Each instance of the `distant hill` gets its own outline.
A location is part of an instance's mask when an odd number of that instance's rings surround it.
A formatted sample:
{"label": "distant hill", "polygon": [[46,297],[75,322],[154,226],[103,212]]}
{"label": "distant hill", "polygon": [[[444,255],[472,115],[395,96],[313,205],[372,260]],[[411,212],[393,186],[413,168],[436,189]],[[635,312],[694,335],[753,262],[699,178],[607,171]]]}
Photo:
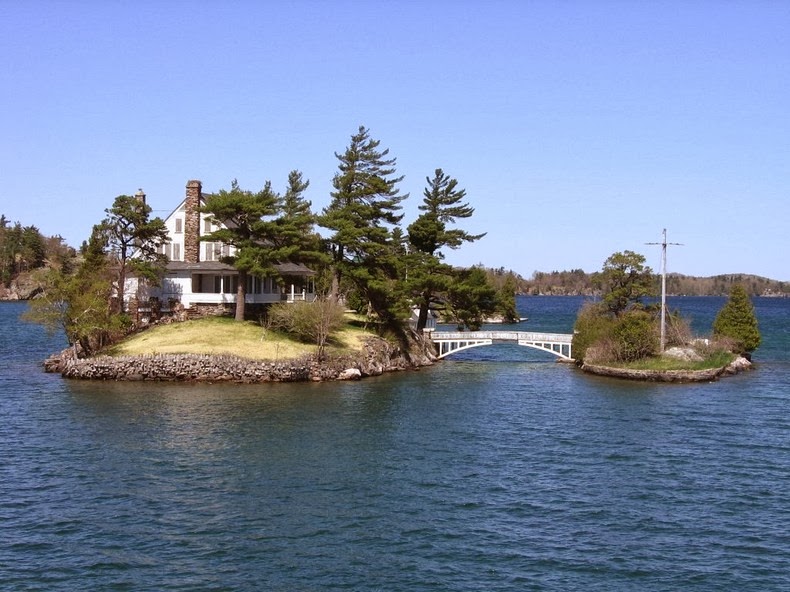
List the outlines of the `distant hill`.
{"label": "distant hill", "polygon": [[749,274],[729,274],[706,277],[696,277],[679,274],[667,274],[667,293],[674,295],[707,295],[724,296],[729,295],[732,285],[741,284],[751,296],[786,297],[790,297],[790,282],[784,282]]}
{"label": "distant hill", "polygon": [[[790,297],[790,283],[749,274],[727,274],[708,277],[697,277],[674,273],[667,275],[667,294],[672,295],[705,296],[728,296],[733,285],[741,284],[751,296],[782,297]],[[531,279],[526,279],[515,272],[498,269],[486,269],[490,280],[497,286],[508,276],[514,277],[518,293],[524,295],[587,295],[592,296],[597,294],[594,279],[597,273],[587,273],[580,269],[566,271],[534,272]]]}

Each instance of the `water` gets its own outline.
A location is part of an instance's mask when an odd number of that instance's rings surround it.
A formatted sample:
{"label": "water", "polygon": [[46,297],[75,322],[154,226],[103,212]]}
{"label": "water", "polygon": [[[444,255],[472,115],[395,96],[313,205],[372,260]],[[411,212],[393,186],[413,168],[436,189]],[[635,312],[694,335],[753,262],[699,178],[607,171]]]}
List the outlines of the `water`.
{"label": "water", "polygon": [[[246,386],[69,382],[40,372],[39,361],[63,342],[15,319],[25,304],[0,304],[0,588],[11,590],[419,590],[790,590],[790,388],[790,300],[756,300],[764,343],[755,355],[759,370],[709,384],[671,385],[622,382],[584,375],[543,352],[511,345],[472,349],[428,369],[350,383]],[[518,301],[528,330],[569,332],[580,299],[530,297]],[[692,298],[669,300],[707,328],[723,300]]]}

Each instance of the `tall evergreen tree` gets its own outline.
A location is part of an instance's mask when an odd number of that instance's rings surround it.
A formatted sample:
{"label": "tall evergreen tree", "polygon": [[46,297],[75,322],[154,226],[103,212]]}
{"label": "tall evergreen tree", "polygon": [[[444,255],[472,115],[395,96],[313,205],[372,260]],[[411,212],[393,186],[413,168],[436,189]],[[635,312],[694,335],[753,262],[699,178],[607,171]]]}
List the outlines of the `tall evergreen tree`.
{"label": "tall evergreen tree", "polygon": [[463,202],[466,196],[466,191],[457,187],[457,180],[446,175],[439,167],[435,172],[433,178],[426,177],[427,186],[424,191],[424,201],[418,208],[423,212],[408,228],[408,238],[415,254],[410,260],[408,283],[412,298],[419,308],[417,330],[422,331],[426,325],[430,307],[442,302],[436,298],[438,294],[446,291],[452,281],[454,275],[451,267],[443,263],[444,255],[441,249],[448,247],[456,249],[466,242],[473,242],[483,237],[485,233],[474,235],[460,229],[447,227],[458,219],[471,217],[475,209]]}
{"label": "tall evergreen tree", "polygon": [[456,272],[456,278],[452,283],[448,291],[448,296],[451,316],[457,322],[460,327],[465,327],[473,331],[480,329],[486,317],[494,313],[496,309],[496,289],[488,282],[485,271],[478,266]]}
{"label": "tall evergreen tree", "polygon": [[402,220],[401,203],[408,195],[400,195],[397,185],[404,178],[395,174],[396,158],[389,158],[389,149],[380,150],[380,141],[371,138],[367,129],[361,125],[344,153],[335,155],[339,162],[339,171],[333,178],[332,200],[319,217],[318,224],[332,232],[330,240],[333,270],[331,297],[336,300],[340,298],[340,288],[345,276],[350,279],[375,312],[387,324],[394,323],[401,312],[393,288],[397,278],[398,263],[391,229]]}
{"label": "tall evergreen tree", "polygon": [[309,180],[304,179],[300,171],[294,170],[289,173],[288,186],[281,200],[281,212],[275,223],[275,238],[279,251],[279,256],[285,261],[314,265],[325,261],[325,256],[321,249],[320,237],[314,230],[316,217],[311,208],[312,203],[303,196],[309,185]]}
{"label": "tall evergreen tree", "polygon": [[753,305],[744,287],[737,283],[731,289],[729,299],[716,316],[713,326],[714,336],[728,338],[734,341],[736,353],[748,355],[760,345],[761,338]]}
{"label": "tall evergreen tree", "polygon": [[47,255],[45,239],[36,226],[31,225],[23,228],[21,240],[21,253],[27,269],[34,269],[43,266]]}
{"label": "tall evergreen tree", "polygon": [[518,312],[516,306],[515,296],[517,288],[517,282],[512,272],[507,273],[501,286],[497,288],[496,297],[496,305],[497,313],[501,315],[504,322],[509,323],[518,322],[519,318]]}
{"label": "tall evergreen tree", "polygon": [[13,259],[11,255],[10,241],[8,235],[8,226],[9,222],[3,213],[0,217],[0,284],[5,285],[9,281],[13,267]]}
{"label": "tall evergreen tree", "polygon": [[134,196],[120,195],[115,199],[111,208],[105,210],[107,216],[96,230],[105,234],[107,244],[117,269],[115,290],[118,297],[118,311],[124,312],[124,293],[127,274],[132,270],[139,278],[157,283],[159,273],[166,263],[166,257],[159,253],[160,247],[168,241],[168,233],[163,220],[158,217],[150,219],[151,209],[144,201]]}
{"label": "tall evergreen tree", "polygon": [[24,257],[22,253],[23,233],[23,228],[20,222],[16,222],[5,230],[4,235],[3,263],[4,275],[4,279],[6,282],[20,273],[24,267]]}
{"label": "tall evergreen tree", "polygon": [[221,242],[235,247],[234,255],[223,257],[224,262],[234,266],[238,271],[235,316],[236,321],[244,321],[247,287],[247,279],[250,274],[262,277],[280,277],[274,265],[282,258],[276,244],[276,224],[273,219],[281,212],[281,203],[280,196],[272,190],[271,183],[267,181],[262,190],[255,192],[240,189],[237,181],[233,179],[230,191],[222,190],[215,194],[207,195],[202,211],[208,213],[225,226],[201,237],[202,241]]}

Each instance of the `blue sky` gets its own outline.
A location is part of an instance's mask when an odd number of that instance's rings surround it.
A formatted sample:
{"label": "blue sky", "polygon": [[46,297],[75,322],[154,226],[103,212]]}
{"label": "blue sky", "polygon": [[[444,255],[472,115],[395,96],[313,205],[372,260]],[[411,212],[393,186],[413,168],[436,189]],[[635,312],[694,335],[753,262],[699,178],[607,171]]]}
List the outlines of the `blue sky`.
{"label": "blue sky", "polygon": [[669,250],[667,270],[692,275],[750,273],[790,281],[788,225],[790,214],[790,2],[732,1],[366,1],[223,2],[215,1],[0,1],[0,213],[79,246],[116,196],[143,188],[157,214],[164,216],[182,199],[187,179],[201,179],[206,192],[227,188],[235,177],[243,188],[259,189],[267,179],[282,191],[289,171],[298,168],[312,182],[308,194],[316,212],[328,204],[337,158],[361,124],[397,159],[408,224],[415,218],[427,177],[439,166],[460,182],[476,212],[462,227],[488,236],[447,255],[449,263],[510,268],[529,278],[534,270],[599,269],[610,254],[627,249],[643,253],[654,270],[660,269],[660,248],[644,244],[659,241],[664,227],[670,241],[684,244]]}

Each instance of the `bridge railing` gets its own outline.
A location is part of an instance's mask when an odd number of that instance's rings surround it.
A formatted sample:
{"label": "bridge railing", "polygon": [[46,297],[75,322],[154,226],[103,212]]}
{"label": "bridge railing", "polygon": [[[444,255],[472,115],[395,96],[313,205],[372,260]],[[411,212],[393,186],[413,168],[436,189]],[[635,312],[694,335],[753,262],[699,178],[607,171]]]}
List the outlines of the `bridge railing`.
{"label": "bridge railing", "polygon": [[540,341],[547,342],[568,343],[572,338],[571,334],[531,332],[507,331],[484,331],[462,332],[434,331],[431,336],[434,341],[445,340],[484,339],[490,339],[496,341]]}

